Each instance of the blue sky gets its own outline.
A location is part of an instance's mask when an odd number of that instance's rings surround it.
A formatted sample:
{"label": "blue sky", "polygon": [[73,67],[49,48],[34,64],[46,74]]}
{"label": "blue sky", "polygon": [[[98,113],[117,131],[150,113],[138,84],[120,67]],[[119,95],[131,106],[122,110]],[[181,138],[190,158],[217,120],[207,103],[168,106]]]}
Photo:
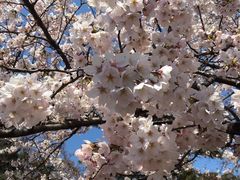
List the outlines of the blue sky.
{"label": "blue sky", "polygon": [[[223,162],[224,161],[216,158],[212,159],[214,158],[208,158],[201,156],[199,156],[194,163],[194,167],[199,170],[203,173],[207,171],[212,172],[218,172],[220,169]],[[229,164],[228,166],[223,169],[232,168],[235,166],[233,164]]]}
{"label": "blue sky", "polygon": [[88,140],[92,142],[94,142],[98,141],[103,140],[103,133],[101,129],[97,128],[90,128],[87,132],[83,134],[79,134],[75,135],[66,142],[65,145],[64,145],[72,160],[76,163],[78,162],[78,160],[74,155],[75,151],[81,147],[81,146],[84,142],[84,140]]}

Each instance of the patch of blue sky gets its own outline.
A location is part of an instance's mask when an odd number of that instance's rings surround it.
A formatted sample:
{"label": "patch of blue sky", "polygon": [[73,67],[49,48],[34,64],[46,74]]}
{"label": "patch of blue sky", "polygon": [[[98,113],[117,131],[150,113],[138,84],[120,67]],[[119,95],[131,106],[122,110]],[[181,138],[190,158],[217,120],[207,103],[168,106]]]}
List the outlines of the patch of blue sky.
{"label": "patch of blue sky", "polygon": [[70,158],[76,165],[78,164],[78,160],[76,156],[74,154],[77,149],[81,148],[81,145],[84,144],[84,140],[88,140],[92,142],[97,142],[102,141],[104,140],[103,135],[103,133],[101,129],[99,128],[90,128],[86,133],[82,134],[77,134],[75,135],[65,143],[65,148],[66,150],[69,154]]}
{"label": "patch of blue sky", "polygon": [[[232,169],[236,166],[232,163],[230,163],[230,162],[224,165],[224,160],[217,158],[210,158],[202,156],[200,156],[194,161],[193,166],[202,173],[209,172],[216,172],[220,174],[224,174],[225,171],[231,169]],[[237,168],[234,172],[235,175],[239,176],[240,174],[240,173]]]}

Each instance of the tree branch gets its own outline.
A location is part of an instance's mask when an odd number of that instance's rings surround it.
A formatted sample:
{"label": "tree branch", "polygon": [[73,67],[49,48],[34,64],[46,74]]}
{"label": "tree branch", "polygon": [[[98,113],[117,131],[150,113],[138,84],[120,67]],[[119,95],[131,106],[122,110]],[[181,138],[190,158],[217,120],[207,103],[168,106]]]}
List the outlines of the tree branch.
{"label": "tree branch", "polygon": [[73,120],[69,119],[67,120],[62,123],[57,123],[53,124],[53,123],[37,125],[30,129],[8,129],[0,130],[0,139],[5,138],[12,138],[26,136],[42,132],[53,131],[63,130],[70,129],[79,128],[83,127],[96,126],[105,123],[101,118],[97,118],[95,119],[88,120],[80,119],[82,120],[72,119]]}
{"label": "tree branch", "polygon": [[29,69],[24,69],[12,68],[4,65],[0,65],[0,68],[2,68],[8,71],[19,73],[27,73],[31,74],[41,72],[58,72],[68,74],[72,74],[70,73],[75,72],[79,70],[79,69],[69,71],[58,69],[33,69],[27,70]]}
{"label": "tree branch", "polygon": [[48,155],[38,166],[29,172],[24,176],[24,179],[29,175],[36,171],[38,169],[46,163],[52,154],[60,148],[61,148],[62,145],[75,134],[76,134],[79,129],[80,128],[76,128],[76,129],[72,131],[72,133],[58,144]]}
{"label": "tree branch", "polygon": [[221,18],[219,24],[218,30],[222,30],[221,29],[223,18],[225,16],[221,15]]}
{"label": "tree branch", "polygon": [[76,77],[71,79],[69,82],[65,83],[64,83],[50,96],[52,100],[61,90],[62,90],[70,84],[75,82],[76,81],[81,77],[83,77],[78,75]]}
{"label": "tree branch", "polygon": [[224,109],[228,111],[234,118],[236,121],[240,122],[240,119],[234,110],[229,106],[224,106]]}
{"label": "tree branch", "polygon": [[41,29],[43,32],[48,42],[57,52],[61,57],[64,63],[65,63],[66,69],[71,69],[70,63],[69,63],[67,58],[65,54],[63,52],[60,47],[56,42],[51,36],[48,31],[42,20],[36,11],[34,7],[34,4],[30,3],[29,0],[21,0],[25,3],[24,4],[28,9],[30,13],[31,13],[37,24]]}
{"label": "tree branch", "polygon": [[213,74],[208,73],[201,71],[199,71],[194,74],[197,74],[203,76],[207,78],[213,79],[211,80],[214,82],[218,82],[216,83],[224,84],[235,87],[239,89],[240,89],[240,81],[237,81],[231,80],[221,76],[217,76]]}
{"label": "tree branch", "polygon": [[197,6],[197,8],[199,15],[202,26],[203,31],[205,31],[205,26],[203,20],[201,11],[199,6]]}
{"label": "tree branch", "polygon": [[120,36],[121,30],[119,30],[118,33],[118,41],[120,52],[121,53],[123,53],[123,49]]}

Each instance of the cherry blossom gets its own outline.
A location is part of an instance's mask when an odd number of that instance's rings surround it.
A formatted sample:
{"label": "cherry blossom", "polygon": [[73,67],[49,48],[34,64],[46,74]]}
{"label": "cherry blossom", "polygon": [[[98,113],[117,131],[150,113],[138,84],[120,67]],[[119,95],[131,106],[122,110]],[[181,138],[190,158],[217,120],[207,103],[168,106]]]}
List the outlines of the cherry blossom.
{"label": "cherry blossom", "polygon": [[[239,144],[240,78],[240,67],[239,0],[201,0],[197,1],[183,0],[83,0],[77,1],[71,0],[59,1],[42,0],[34,1],[27,0],[17,1],[0,1],[0,143],[7,143],[0,150],[0,154],[17,154],[19,158],[6,162],[9,166],[3,174],[9,179],[14,179],[15,174],[22,179],[32,178],[44,179],[131,179],[140,177],[151,180],[166,179],[178,179],[181,172],[194,169],[193,162],[196,157],[203,156],[225,159],[238,167],[240,152]],[[75,154],[84,168],[81,173],[74,173],[74,165],[69,164],[63,148],[64,143],[77,133],[85,133],[92,126],[102,129],[103,137],[92,142],[86,139],[76,150]]]}
{"label": "cherry blossom", "polygon": [[14,76],[0,89],[1,93],[1,121],[8,127],[14,126],[17,128],[25,127],[30,128],[40,122],[45,120],[47,116],[51,114],[51,105],[49,104],[50,98],[50,94],[51,92],[44,88],[44,84],[37,81],[37,77],[18,75],[19,76]]}

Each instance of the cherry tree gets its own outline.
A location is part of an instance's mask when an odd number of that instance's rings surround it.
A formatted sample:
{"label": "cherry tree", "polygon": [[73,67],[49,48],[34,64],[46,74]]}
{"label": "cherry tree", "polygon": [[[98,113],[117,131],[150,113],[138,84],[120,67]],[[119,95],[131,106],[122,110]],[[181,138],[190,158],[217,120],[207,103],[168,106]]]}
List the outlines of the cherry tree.
{"label": "cherry tree", "polygon": [[[6,179],[143,179],[151,180],[172,179],[182,176],[183,172],[194,172],[193,161],[199,156],[221,158],[235,166],[227,172],[232,173],[239,168],[240,144],[240,65],[240,29],[239,24],[240,0],[64,0],[0,0],[0,160],[0,165],[4,164],[2,171]],[[88,140],[74,153],[85,168],[83,173],[79,174],[74,166],[69,162],[63,147],[64,143],[76,134],[84,133],[93,126],[102,129],[105,141],[91,142]]]}

